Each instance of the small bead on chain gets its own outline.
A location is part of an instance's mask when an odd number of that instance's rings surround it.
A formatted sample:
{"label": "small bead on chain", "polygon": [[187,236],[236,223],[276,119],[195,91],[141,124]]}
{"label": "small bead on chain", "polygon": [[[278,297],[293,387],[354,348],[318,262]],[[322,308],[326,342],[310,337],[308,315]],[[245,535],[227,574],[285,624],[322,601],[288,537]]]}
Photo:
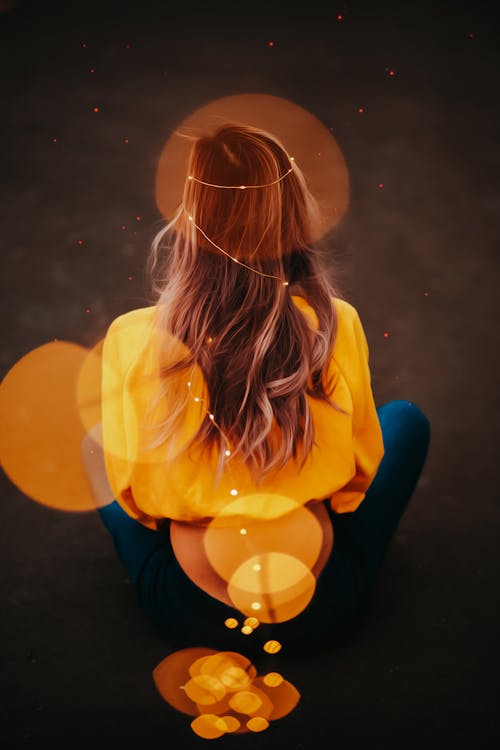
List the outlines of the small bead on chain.
{"label": "small bead on chain", "polygon": [[[226,436],[220,427],[215,420],[215,415],[209,411],[206,411],[206,413],[213,423],[218,428],[227,444],[229,443]],[[192,384],[190,380],[187,383],[189,390],[189,392],[192,397],[194,401],[198,403],[204,401],[204,399],[197,396],[193,396],[191,389]],[[235,487],[230,490],[230,494],[234,496],[238,495],[238,491]],[[231,451],[226,448],[224,452],[225,457],[229,457],[231,455]],[[213,340],[212,337],[208,337],[210,342]]]}

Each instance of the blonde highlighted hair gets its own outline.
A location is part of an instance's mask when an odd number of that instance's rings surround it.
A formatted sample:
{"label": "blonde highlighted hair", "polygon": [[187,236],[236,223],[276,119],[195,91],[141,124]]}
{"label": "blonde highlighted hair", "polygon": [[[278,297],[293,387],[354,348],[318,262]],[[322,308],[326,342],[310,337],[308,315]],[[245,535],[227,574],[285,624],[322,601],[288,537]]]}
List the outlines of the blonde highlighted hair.
{"label": "blonde highlighted hair", "polygon": [[[326,380],[337,330],[337,319],[332,297],[342,297],[331,277],[327,251],[311,240],[319,211],[298,164],[281,180],[292,164],[283,144],[268,131],[231,122],[220,127],[212,136],[195,139],[192,145],[183,196],[173,218],[154,236],[146,269],[153,293],[152,302],[158,306],[160,334],[162,330],[184,343],[190,354],[162,368],[162,388],[158,398],[168,399],[167,419],[158,425],[158,434],[150,447],[162,444],[175,435],[190,395],[186,386],[186,399],[179,398],[178,389],[169,387],[169,379],[184,371],[187,383],[192,365],[199,366],[207,384],[210,408],[221,431],[207,415],[188,447],[197,443],[204,451],[216,446],[219,452],[218,478],[226,461],[224,434],[231,442],[231,459],[239,452],[257,485],[270,473],[283,467],[293,457],[296,461],[301,443],[301,467],[314,445],[315,432],[306,394],[346,413],[331,397],[335,383]],[[292,293],[303,295],[317,314],[318,328],[314,329],[292,299]],[[202,182],[218,185],[269,185],[253,189],[209,187]],[[256,273],[218,251],[205,235],[232,256],[252,267]],[[274,422],[282,438],[279,447],[270,437]],[[289,280],[285,287],[279,278]]]}

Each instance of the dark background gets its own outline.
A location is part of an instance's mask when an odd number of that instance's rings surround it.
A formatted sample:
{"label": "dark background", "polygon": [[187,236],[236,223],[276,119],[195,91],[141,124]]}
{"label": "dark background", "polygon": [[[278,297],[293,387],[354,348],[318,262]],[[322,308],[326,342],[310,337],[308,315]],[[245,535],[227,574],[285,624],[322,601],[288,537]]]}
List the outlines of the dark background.
{"label": "dark background", "polygon": [[[2,349],[3,375],[29,350],[56,338],[93,347],[116,315],[148,304],[144,268],[151,239],[162,223],[153,198],[156,164],[168,134],[186,115],[214,98],[243,92],[272,94],[295,101],[333,129],[351,174],[351,208],[330,240],[346,296],[359,311],[369,341],[373,388],[377,404],[400,397],[415,401],[431,420],[431,446],[424,470],[382,570],[371,615],[353,642],[324,654],[312,643],[308,658],[276,658],[275,666],[302,691],[297,709],[262,733],[219,739],[230,748],[489,747],[498,740],[498,524],[497,453],[499,188],[498,41],[494,2],[306,2],[292,8],[283,3],[170,3],[24,2],[0,3],[2,102]],[[143,616],[96,513],[66,514],[35,504],[2,474],[1,554],[2,738],[5,747],[202,747],[185,717],[171,709],[156,692],[150,672],[169,652]]]}

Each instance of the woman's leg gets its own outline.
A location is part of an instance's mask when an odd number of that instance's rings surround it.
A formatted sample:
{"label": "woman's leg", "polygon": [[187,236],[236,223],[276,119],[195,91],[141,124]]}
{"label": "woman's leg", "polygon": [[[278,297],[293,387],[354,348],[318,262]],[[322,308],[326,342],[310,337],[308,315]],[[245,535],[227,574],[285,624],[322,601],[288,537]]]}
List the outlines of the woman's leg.
{"label": "woman's leg", "polygon": [[210,596],[192,582],[180,566],[173,551],[170,539],[170,521],[166,523],[162,531],[152,531],[127,515],[115,499],[111,504],[98,509],[98,513],[111,536],[119,559],[134,585],[141,608],[164,637],[173,645],[178,647],[200,643],[223,649],[236,645],[235,633],[228,631],[224,624],[227,617],[239,617],[239,612]]}
{"label": "woman's leg", "polygon": [[173,552],[170,545],[168,531],[153,531],[133,519],[125,512],[116,500],[111,503],[98,509],[99,516],[112,537],[117,555],[131,580],[136,587],[138,583],[141,572],[146,562],[157,550],[161,550],[167,563],[174,558]]}
{"label": "woman's leg", "polygon": [[[347,632],[369,600],[378,572],[390,542],[417,483],[428,451],[430,432],[429,421],[416,405],[402,400],[394,400],[377,408],[383,435],[385,453],[375,477],[358,509],[352,513],[337,514],[328,507],[334,526],[334,546],[329,561],[318,578],[315,596],[306,610],[293,620],[275,625],[260,625],[258,635],[300,643],[309,632],[330,636]],[[199,589],[187,576],[178,563],[172,549],[168,524],[163,531],[152,531],[129,517],[115,501],[97,511],[114,540],[118,556],[136,587],[140,605],[173,644],[210,642],[214,648],[227,648],[224,636],[235,639],[236,632],[224,633],[224,619],[230,616],[238,618],[239,613]]]}
{"label": "woman's leg", "polygon": [[[107,476],[102,448],[102,424],[98,423],[91,428],[82,441],[82,458],[96,502],[97,509],[101,519],[111,536],[119,559],[135,587],[140,606],[153,620],[157,620],[159,605],[157,599],[164,598],[168,601],[160,607],[163,614],[166,609],[182,611],[183,603],[182,587],[186,582],[186,577],[177,562],[170,541],[169,520],[161,531],[152,531],[130,517],[114,498]],[[158,579],[168,582],[163,592],[158,590]]]}
{"label": "woman's leg", "polygon": [[349,539],[355,554],[361,595],[367,605],[370,598],[382,563],[386,556],[389,544],[413,493],[427,457],[430,440],[430,423],[424,413],[413,403],[406,400],[394,400],[376,408],[382,429],[385,452],[375,477],[358,509],[352,513],[334,514],[334,529]]}

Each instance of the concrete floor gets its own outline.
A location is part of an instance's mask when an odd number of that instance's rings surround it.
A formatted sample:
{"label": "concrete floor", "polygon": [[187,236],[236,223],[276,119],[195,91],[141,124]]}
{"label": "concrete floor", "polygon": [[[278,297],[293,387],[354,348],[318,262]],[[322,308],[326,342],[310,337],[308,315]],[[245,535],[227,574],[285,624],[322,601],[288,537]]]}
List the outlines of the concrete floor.
{"label": "concrete floor", "polygon": [[[93,346],[116,315],[146,304],[143,270],[150,242],[159,224],[153,184],[157,160],[169,130],[206,101],[238,92],[257,91],[291,99],[332,127],[351,173],[351,206],[332,241],[346,296],[358,309],[368,338],[375,402],[410,398],[430,417],[432,435],[428,461],[383,568],[370,617],[352,642],[325,654],[312,647],[309,658],[283,659],[277,665],[303,694],[297,709],[262,733],[220,739],[226,748],[421,747],[490,747],[500,740],[497,697],[498,653],[498,542],[499,494],[496,490],[498,401],[498,221],[499,203],[498,40],[494,38],[493,2],[305,3],[297,9],[264,4],[192,3],[169,13],[169,2],[115,3],[13,2],[0,4],[0,49],[4,96],[2,257],[4,264],[2,374],[29,350],[56,338]],[[3,747],[140,747],[199,748],[203,742],[192,734],[188,718],[169,707],[156,692],[150,672],[169,652],[141,615],[131,589],[96,513],[60,513],[33,502],[2,474],[2,610],[0,621]],[[97,117],[91,109],[97,101],[103,109]]]}

